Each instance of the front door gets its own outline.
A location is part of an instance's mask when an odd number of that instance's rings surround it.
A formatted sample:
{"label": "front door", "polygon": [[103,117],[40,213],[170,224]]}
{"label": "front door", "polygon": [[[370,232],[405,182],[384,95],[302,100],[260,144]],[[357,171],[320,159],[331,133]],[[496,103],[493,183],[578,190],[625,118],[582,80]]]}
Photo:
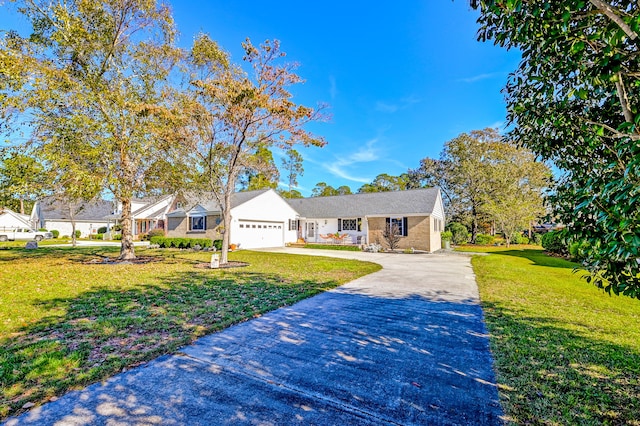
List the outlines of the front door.
{"label": "front door", "polygon": [[306,227],[307,225],[307,238],[314,238],[315,236],[315,223],[311,222],[307,222]]}

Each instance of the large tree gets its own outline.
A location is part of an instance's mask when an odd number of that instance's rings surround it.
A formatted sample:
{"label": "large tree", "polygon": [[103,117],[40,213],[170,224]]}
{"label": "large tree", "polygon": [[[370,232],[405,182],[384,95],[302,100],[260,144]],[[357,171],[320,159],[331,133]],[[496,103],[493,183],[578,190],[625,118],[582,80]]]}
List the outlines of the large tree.
{"label": "large tree", "polygon": [[[282,160],[282,165],[283,169],[287,172],[287,178],[288,188],[286,194],[291,195],[293,190],[298,184],[297,178],[304,173],[303,162],[303,158],[301,154],[296,150],[292,148],[286,150],[285,156]],[[294,198],[289,196],[286,198]]]}
{"label": "large tree", "polygon": [[589,247],[584,265],[591,274],[587,279],[609,292],[640,298],[640,136],[640,62],[639,35],[640,7],[635,0],[598,1],[570,0],[548,1],[534,0],[490,1],[471,1],[481,11],[479,37],[508,48],[516,48],[522,50],[522,60],[517,70],[512,73],[505,88],[509,121],[513,128],[510,137],[521,142],[542,158],[552,160],[562,172],[552,200],[555,215],[566,224],[571,239],[584,242]]}
{"label": "large tree", "polygon": [[[15,83],[0,86],[4,90],[0,99],[9,112],[19,111],[24,123],[33,127],[31,142],[40,146],[52,145],[49,150],[57,154],[49,159],[53,165],[69,154],[80,155],[88,173],[84,176],[108,189],[122,205],[122,232],[121,259],[135,258],[133,245],[131,199],[147,192],[147,183],[157,181],[150,177],[150,170],[164,170],[153,165],[161,156],[157,143],[165,121],[164,95],[170,71],[179,54],[172,44],[175,31],[169,7],[154,0],[74,0],[60,1],[38,0],[18,0],[18,9],[32,24],[32,34],[25,39],[12,32],[6,34],[0,45],[0,63],[11,72],[7,74]],[[55,149],[58,142],[63,142],[68,149]],[[67,137],[56,138],[63,132]]]}
{"label": "large tree", "polygon": [[489,128],[462,134],[446,143],[439,159],[425,158],[418,169],[409,171],[415,181],[425,186],[439,186],[443,193],[448,216],[468,224],[471,231],[471,242],[475,242],[481,222],[495,222],[509,239],[516,230],[526,228],[529,221],[541,216],[543,212],[542,190],[548,183],[549,171],[546,165],[536,162],[532,153],[503,139],[496,129]]}
{"label": "large tree", "polygon": [[542,194],[549,187],[551,176],[550,170],[546,164],[536,161],[534,155],[528,150],[518,147],[514,144],[505,142],[496,150],[491,153],[490,164],[491,172],[489,177],[490,181],[490,190],[482,208],[490,219],[503,234],[507,246],[511,244],[511,239],[525,229],[531,229],[531,223],[546,215]]}
{"label": "large tree", "polygon": [[248,40],[243,43],[245,64],[253,70],[249,75],[239,67],[230,63],[228,56],[208,35],[201,34],[196,38],[190,54],[188,66],[190,73],[188,96],[182,97],[180,136],[191,158],[194,173],[192,180],[196,187],[212,192],[221,209],[223,236],[221,263],[226,263],[229,244],[231,217],[231,197],[235,191],[239,176],[245,171],[257,169],[256,154],[259,149],[274,146],[287,149],[296,144],[323,146],[325,142],[305,130],[305,124],[321,118],[318,110],[294,103],[288,87],[303,82],[295,72],[296,64],[281,62],[284,55],[277,41],[267,41],[257,48]]}

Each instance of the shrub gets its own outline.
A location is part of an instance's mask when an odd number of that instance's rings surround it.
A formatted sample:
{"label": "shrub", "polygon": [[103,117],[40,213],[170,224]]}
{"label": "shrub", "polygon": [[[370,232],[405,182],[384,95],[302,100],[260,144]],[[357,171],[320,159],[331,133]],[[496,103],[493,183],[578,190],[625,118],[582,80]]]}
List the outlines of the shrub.
{"label": "shrub", "polygon": [[569,246],[568,250],[571,257],[573,261],[581,262],[585,260],[589,249],[591,245],[586,241],[573,241]]}
{"label": "shrub", "polygon": [[100,227],[99,229],[98,227],[97,233],[100,234],[105,234],[107,231],[107,227]]}
{"label": "shrub", "polygon": [[441,232],[441,240],[444,241],[451,241],[452,237],[452,232],[450,231],[445,231]]}
{"label": "shrub", "polygon": [[75,238],[80,238],[81,235],[81,231],[79,230],[75,230]]}
{"label": "shrub", "polygon": [[542,235],[538,233],[533,233],[532,238],[530,242],[533,244],[537,245],[541,245],[542,243]]}
{"label": "shrub", "polygon": [[513,245],[514,244],[529,244],[530,239],[526,236],[521,234],[516,234],[512,240]]}
{"label": "shrub", "polygon": [[49,231],[45,228],[39,228],[38,231],[41,232],[47,232]]}
{"label": "shrub", "polygon": [[566,232],[563,230],[559,231],[552,231],[547,233],[542,236],[542,245],[544,249],[552,253],[564,255],[568,255],[568,247],[566,239]]}
{"label": "shrub", "polygon": [[214,240],[213,242],[213,246],[216,250],[220,250],[222,249],[222,245],[223,241],[221,240]]}
{"label": "shrub", "polygon": [[113,235],[113,240],[118,241],[122,239],[122,234],[117,234]]}
{"label": "shrub", "polygon": [[467,243],[470,237],[469,233],[466,227],[462,224],[457,222],[453,222],[447,226],[447,230],[452,233],[452,242],[457,245]]}
{"label": "shrub", "polygon": [[206,248],[211,247],[215,243],[209,239],[181,238],[158,236],[152,236],[150,239],[150,243],[158,246],[162,248],[194,248],[196,245],[202,248]]}
{"label": "shrub", "polygon": [[151,229],[147,234],[147,235],[149,239],[156,236],[165,236],[165,233],[163,229]]}
{"label": "shrub", "polygon": [[53,230],[49,231],[52,233],[54,239],[58,238],[60,233],[58,230]]}
{"label": "shrub", "polygon": [[113,232],[114,231],[117,232],[121,232],[122,228],[120,224],[117,224],[112,227]]}
{"label": "shrub", "polygon": [[98,234],[90,234],[89,239],[98,240],[103,240],[103,238],[104,234],[100,233]]}
{"label": "shrub", "polygon": [[487,234],[477,234],[475,243],[479,245],[490,245],[494,244],[495,241],[495,237],[491,235]]}

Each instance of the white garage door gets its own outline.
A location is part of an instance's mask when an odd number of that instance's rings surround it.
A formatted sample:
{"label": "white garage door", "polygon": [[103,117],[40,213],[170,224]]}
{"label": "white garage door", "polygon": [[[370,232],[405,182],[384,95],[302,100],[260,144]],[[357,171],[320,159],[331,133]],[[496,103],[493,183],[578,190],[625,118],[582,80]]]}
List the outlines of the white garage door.
{"label": "white garage door", "polygon": [[239,220],[238,228],[236,229],[237,235],[231,235],[231,243],[240,244],[241,249],[280,247],[284,247],[284,222],[278,222],[255,221],[243,220]]}

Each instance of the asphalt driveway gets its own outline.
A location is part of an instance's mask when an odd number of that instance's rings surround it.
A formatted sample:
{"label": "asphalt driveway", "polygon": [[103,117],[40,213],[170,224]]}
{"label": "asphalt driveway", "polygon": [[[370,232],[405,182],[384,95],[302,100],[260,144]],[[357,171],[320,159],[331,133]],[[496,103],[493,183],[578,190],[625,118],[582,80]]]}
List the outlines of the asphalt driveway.
{"label": "asphalt driveway", "polygon": [[172,356],[166,356],[80,391],[72,392],[57,400],[7,421],[7,425],[120,425],[303,424],[334,425],[423,424],[427,425],[502,424],[488,341],[469,258],[453,254],[433,255],[383,254],[286,249],[287,252],[374,260],[383,266],[382,270],[325,293],[201,339]]}

